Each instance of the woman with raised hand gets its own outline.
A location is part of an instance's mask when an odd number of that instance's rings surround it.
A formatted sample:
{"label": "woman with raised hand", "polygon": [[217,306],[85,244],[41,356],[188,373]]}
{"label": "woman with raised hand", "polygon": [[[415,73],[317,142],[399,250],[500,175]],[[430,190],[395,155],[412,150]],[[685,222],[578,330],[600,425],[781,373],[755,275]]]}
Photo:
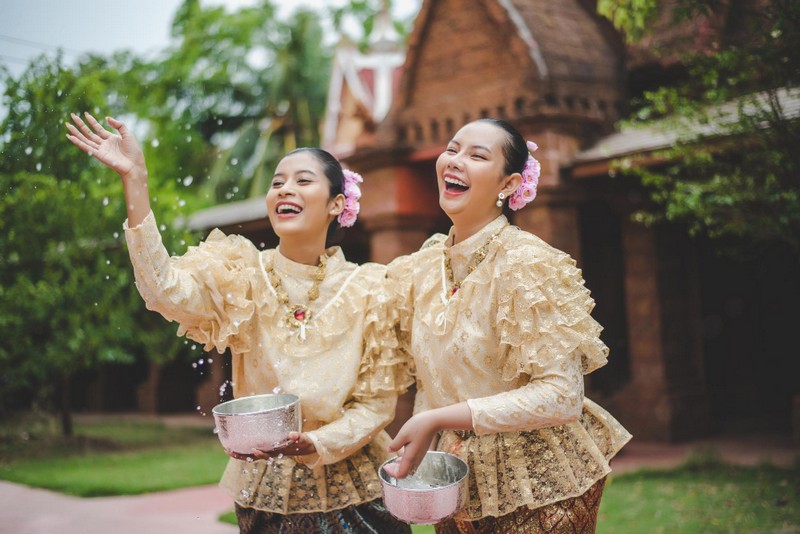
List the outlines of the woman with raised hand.
{"label": "woman with raised hand", "polygon": [[120,120],[106,119],[117,133],[107,130],[87,112],[85,121],[73,114],[67,139],[120,175],[124,185],[128,217],[124,228],[138,288],[148,307],[180,325],[178,333],[222,353],[228,348],[232,354],[234,397],[282,391],[300,396],[304,431],[290,435],[291,443],[278,450],[256,451],[245,457],[233,453],[220,484],[236,501],[236,512],[241,533],[362,533],[408,533],[410,528],[388,514],[380,499],[381,488],[376,470],[388,457],[389,436],[382,430],[393,418],[397,395],[411,383],[406,362],[401,357],[388,316],[384,293],[385,267],[376,264],[356,265],[347,261],[340,248],[326,243],[330,230],[353,224],[358,214],[361,176],[346,170],[329,153],[317,148],[300,148],[289,153],[278,163],[266,200],[270,224],[280,239],[277,249],[259,251],[248,239],[214,230],[203,243],[179,257],[170,257],[164,247],[149,201],[147,172],[144,157],[135,138]]}
{"label": "woman with raised hand", "polygon": [[449,235],[433,235],[418,253],[396,259],[389,267],[390,284],[394,286],[401,344],[413,357],[416,369],[417,392],[413,417],[405,423],[389,447],[403,457],[386,467],[390,474],[403,478],[413,473],[431,447],[460,456],[469,465],[469,501],[463,513],[436,526],[437,532],[488,533],[593,532],[606,475],[610,470],[608,462],[631,436],[611,415],[583,395],[583,376],[605,364],[608,350],[599,337],[601,326],[589,315],[594,304],[573,259],[535,236],[509,224],[502,212],[505,203],[517,210],[535,198],[540,165],[529,153],[537,148],[506,122],[494,119],[480,119],[459,129],[435,164],[442,207],[453,223]]}

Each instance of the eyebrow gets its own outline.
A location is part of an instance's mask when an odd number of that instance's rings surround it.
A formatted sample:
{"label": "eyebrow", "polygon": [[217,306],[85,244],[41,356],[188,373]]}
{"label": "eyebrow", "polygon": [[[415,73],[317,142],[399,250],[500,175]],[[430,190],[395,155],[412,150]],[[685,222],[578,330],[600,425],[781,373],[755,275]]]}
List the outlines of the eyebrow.
{"label": "eyebrow", "polygon": [[[315,172],[309,169],[302,169],[297,171],[293,174],[310,174],[315,177],[317,176]],[[272,178],[285,176],[285,173],[275,173]]]}
{"label": "eyebrow", "polygon": [[[471,148],[474,149],[479,149],[491,153],[491,149],[487,147],[482,145],[472,145]],[[461,147],[461,144],[457,141],[453,139],[449,142],[452,144],[459,145],[457,146]]]}

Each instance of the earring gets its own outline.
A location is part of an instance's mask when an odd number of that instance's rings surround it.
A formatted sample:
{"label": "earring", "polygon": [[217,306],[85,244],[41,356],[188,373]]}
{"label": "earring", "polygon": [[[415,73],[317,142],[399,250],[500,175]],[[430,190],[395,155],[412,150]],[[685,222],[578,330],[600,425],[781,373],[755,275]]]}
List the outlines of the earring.
{"label": "earring", "polygon": [[502,207],[504,198],[505,198],[505,194],[502,192],[501,191],[498,195],[498,199],[496,203],[497,207]]}

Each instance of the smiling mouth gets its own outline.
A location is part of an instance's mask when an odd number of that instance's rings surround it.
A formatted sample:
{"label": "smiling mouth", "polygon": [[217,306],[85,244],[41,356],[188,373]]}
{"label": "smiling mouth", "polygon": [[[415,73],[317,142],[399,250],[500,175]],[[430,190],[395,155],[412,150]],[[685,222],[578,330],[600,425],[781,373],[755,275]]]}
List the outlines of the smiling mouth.
{"label": "smiling mouth", "polygon": [[300,206],[293,204],[288,203],[284,203],[276,206],[276,213],[279,215],[295,215],[300,213],[304,210]]}
{"label": "smiling mouth", "polygon": [[446,176],[444,179],[445,184],[445,188],[447,192],[458,193],[462,193],[468,190],[469,186],[463,181],[451,176]]}

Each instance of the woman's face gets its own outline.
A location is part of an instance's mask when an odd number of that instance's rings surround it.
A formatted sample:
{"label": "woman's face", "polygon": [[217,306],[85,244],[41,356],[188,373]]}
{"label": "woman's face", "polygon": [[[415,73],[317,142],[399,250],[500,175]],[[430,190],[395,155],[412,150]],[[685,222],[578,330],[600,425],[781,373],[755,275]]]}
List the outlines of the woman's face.
{"label": "woman's face", "polygon": [[439,157],[436,164],[438,184],[440,194],[439,201],[442,208],[454,222],[466,223],[490,220],[498,215],[501,210],[496,204],[498,195],[506,186],[504,170],[505,162],[502,147],[507,135],[503,130],[489,123],[473,122],[462,127],[448,144],[447,148]]}
{"label": "woman's face", "polygon": [[269,220],[275,232],[281,239],[290,238],[314,238],[326,235],[329,224],[340,211],[342,202],[337,202],[336,197],[330,198],[330,182],[324,173],[322,165],[311,152],[299,152],[282,158],[277,167],[266,199]]}

